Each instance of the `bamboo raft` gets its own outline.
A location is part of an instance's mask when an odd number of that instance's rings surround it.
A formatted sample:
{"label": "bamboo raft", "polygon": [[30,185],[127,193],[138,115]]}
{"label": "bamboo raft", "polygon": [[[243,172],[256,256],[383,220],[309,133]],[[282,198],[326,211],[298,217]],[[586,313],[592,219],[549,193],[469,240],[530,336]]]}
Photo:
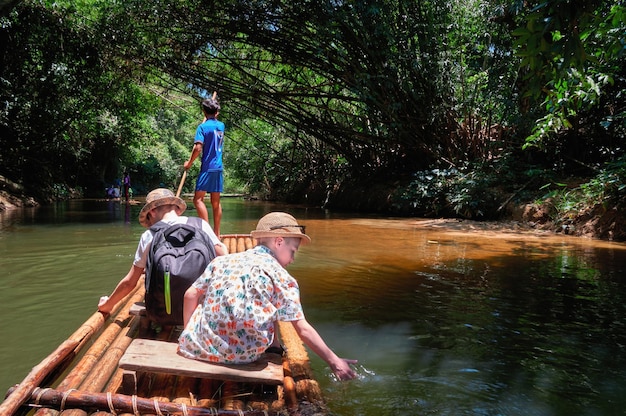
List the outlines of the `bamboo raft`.
{"label": "bamboo raft", "polygon": [[[176,326],[155,328],[136,306],[143,301],[145,290],[143,277],[133,292],[117,304],[107,317],[97,311],[48,356],[32,369],[22,382],[8,390],[5,400],[0,405],[0,416],[98,416],[181,415],[186,416],[215,415],[313,415],[322,416],[328,414],[319,386],[313,377],[307,353],[291,324],[279,323],[280,337],[286,349],[286,355],[267,354],[269,365],[282,365],[282,382],[264,382],[257,379],[252,365],[226,366],[202,363],[213,368],[205,374],[186,370],[164,372],[153,365],[140,365],[132,371],[120,367],[120,363],[130,354],[130,350],[143,342],[160,345],[164,342],[175,343],[182,328]],[[240,252],[253,247],[255,243],[249,234],[223,235],[222,240],[231,253]],[[198,362],[178,357],[172,352],[172,360],[187,360],[192,368]],[[153,360],[153,364],[161,364],[159,360]],[[174,345],[164,344],[175,349]]]}

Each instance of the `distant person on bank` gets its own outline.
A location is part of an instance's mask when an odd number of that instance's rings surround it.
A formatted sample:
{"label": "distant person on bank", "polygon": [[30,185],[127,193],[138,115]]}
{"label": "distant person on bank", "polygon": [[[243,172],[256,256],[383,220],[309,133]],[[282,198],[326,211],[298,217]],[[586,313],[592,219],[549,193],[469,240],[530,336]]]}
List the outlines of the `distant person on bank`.
{"label": "distant person on bank", "polygon": [[131,183],[130,176],[127,170],[126,172],[125,170],[123,180],[124,193],[125,201],[128,203],[130,199],[131,195],[131,190],[130,192],[131,187]]}
{"label": "distant person on bank", "polygon": [[185,328],[179,338],[179,355],[189,358],[218,363],[247,363],[255,361],[265,352],[283,351],[277,335],[277,321],[291,322],[302,341],[328,364],[335,375],[341,380],[354,379],[357,373],[350,366],[358,361],[338,357],[326,344],[318,333],[305,318],[301,303],[298,283],[284,267],[292,263],[300,245],[311,241],[293,216],[282,212],[272,212],[261,218],[251,235],[259,242],[257,246],[244,252],[215,258],[200,277],[185,293],[183,312]]}

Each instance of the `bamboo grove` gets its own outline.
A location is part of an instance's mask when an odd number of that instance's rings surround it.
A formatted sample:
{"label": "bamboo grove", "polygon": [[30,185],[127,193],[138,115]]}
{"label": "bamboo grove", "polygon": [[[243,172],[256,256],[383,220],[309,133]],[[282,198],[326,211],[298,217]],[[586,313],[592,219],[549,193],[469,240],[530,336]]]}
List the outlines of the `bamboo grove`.
{"label": "bamboo grove", "polygon": [[551,0],[544,3],[512,0],[434,1],[409,0],[253,1],[93,1],[79,3],[24,1],[2,9],[3,66],[0,70],[3,108],[0,116],[1,174],[31,189],[43,175],[46,187],[60,183],[89,189],[129,168],[146,188],[161,182],[174,183],[189,147],[199,115],[198,100],[216,90],[223,107],[221,118],[227,123],[229,141],[225,158],[228,180],[239,188],[269,197],[320,203],[347,188],[367,189],[373,184],[404,187],[406,201],[430,194],[442,172],[449,187],[452,177],[463,178],[458,195],[477,182],[455,211],[473,216],[486,209],[466,210],[482,191],[495,185],[515,187],[528,180],[528,171],[542,178],[535,184],[542,185],[554,174],[592,176],[608,162],[621,162],[625,127],[624,83],[625,19],[622,1]]}

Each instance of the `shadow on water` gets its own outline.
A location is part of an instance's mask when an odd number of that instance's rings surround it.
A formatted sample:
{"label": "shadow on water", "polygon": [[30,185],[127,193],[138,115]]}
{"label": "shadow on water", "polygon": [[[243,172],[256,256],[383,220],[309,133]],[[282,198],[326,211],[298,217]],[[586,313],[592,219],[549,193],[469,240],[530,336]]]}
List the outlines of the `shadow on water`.
{"label": "shadow on water", "polygon": [[[223,229],[227,233],[245,233],[253,229],[259,217],[271,210],[289,210],[304,224],[314,243],[302,248],[288,270],[299,279],[306,317],[340,356],[359,359],[359,379],[348,383],[336,382],[323,361],[311,354],[315,372],[335,415],[605,415],[622,414],[626,400],[626,328],[625,245],[537,234],[514,229],[490,228],[474,224],[406,219],[373,218],[225,198]],[[94,311],[98,296],[109,292],[130,266],[141,228],[136,220],[140,207],[90,201],[0,215],[0,265],[4,273],[0,283],[0,312],[2,316],[0,355],[1,368],[0,389],[17,382]]]}

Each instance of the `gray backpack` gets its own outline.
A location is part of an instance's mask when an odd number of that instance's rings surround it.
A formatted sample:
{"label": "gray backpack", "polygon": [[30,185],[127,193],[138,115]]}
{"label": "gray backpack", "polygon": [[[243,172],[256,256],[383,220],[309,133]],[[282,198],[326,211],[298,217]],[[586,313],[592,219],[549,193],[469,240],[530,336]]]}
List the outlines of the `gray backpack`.
{"label": "gray backpack", "polygon": [[183,325],[183,303],[184,293],[199,276],[204,272],[208,264],[216,255],[214,246],[209,237],[202,229],[202,220],[197,217],[188,217],[187,223],[171,225],[161,221],[153,225],[150,229],[153,234],[153,240],[148,254],[145,283],[146,290],[145,301],[147,315],[152,321],[164,325]]}

